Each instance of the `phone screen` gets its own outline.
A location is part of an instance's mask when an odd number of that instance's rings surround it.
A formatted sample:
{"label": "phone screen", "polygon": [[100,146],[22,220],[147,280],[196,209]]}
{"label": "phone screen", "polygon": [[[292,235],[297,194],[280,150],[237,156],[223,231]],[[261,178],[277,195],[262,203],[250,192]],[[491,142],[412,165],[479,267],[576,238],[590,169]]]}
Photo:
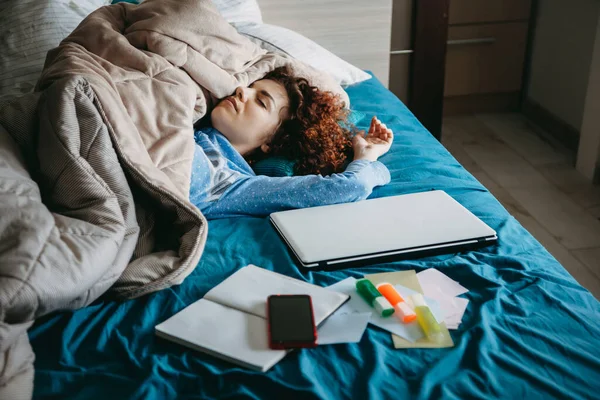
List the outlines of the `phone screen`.
{"label": "phone screen", "polygon": [[271,341],[275,343],[296,342],[315,342],[315,334],[311,303],[309,295],[283,295],[281,296],[271,296],[269,299],[269,317]]}

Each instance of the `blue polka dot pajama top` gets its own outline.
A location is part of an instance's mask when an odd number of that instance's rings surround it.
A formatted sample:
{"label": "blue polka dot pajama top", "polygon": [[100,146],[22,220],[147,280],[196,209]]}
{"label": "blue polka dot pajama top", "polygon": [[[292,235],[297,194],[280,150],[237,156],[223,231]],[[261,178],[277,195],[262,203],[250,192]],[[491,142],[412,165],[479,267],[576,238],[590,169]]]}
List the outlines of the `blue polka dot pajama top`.
{"label": "blue polka dot pajama top", "polygon": [[190,201],[200,209],[207,219],[213,219],[238,216],[264,216],[273,212],[297,208],[302,208],[363,200],[371,194],[374,187],[387,184],[390,180],[390,172],[380,161],[357,160],[349,163],[345,171],[328,176],[314,175],[283,177],[272,177],[255,174],[251,167],[222,134],[213,128],[204,128],[195,132],[196,145],[191,178]]}

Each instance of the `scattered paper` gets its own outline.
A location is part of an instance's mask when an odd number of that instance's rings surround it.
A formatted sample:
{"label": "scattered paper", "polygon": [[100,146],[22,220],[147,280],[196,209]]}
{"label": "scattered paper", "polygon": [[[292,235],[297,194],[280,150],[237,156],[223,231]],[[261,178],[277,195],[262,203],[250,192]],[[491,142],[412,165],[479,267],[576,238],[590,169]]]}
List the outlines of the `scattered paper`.
{"label": "scattered paper", "polygon": [[[401,285],[412,290],[423,294],[432,311],[435,314],[436,303],[430,301],[433,299],[438,304],[443,315],[443,319],[448,329],[458,329],[469,301],[455,296],[465,293],[469,291],[464,287],[436,269],[431,268],[415,274],[414,270],[372,274],[364,276],[376,284],[386,282],[392,283],[394,285]],[[405,299],[408,304],[412,306],[409,298]]]}
{"label": "scattered paper", "polygon": [[454,297],[469,291],[466,288],[439,271],[433,268],[429,268],[416,274],[417,277],[425,295],[428,295],[428,288],[435,287],[445,295],[449,297]]}
{"label": "scattered paper", "polygon": [[423,291],[418,280],[417,275],[413,269],[408,271],[401,271],[373,274],[364,276],[377,286],[379,284],[386,282],[392,284],[404,299],[410,307],[415,309],[409,296],[417,293],[424,294],[426,301],[438,323],[444,322],[445,318],[445,312],[437,300],[426,296]]}
{"label": "scattered paper", "polygon": [[[448,331],[450,328],[445,320],[447,320],[444,316],[441,305],[435,300],[429,297],[424,297],[427,304],[431,310],[438,323],[440,323],[443,338],[438,342],[431,341],[425,337],[423,337],[413,342],[411,342],[397,335],[392,335],[393,344],[395,348],[444,348],[454,346],[454,343]],[[395,288],[408,303],[410,299],[408,296],[418,292],[409,288],[396,284]]]}
{"label": "scattered paper", "polygon": [[[372,312],[369,322],[385,330],[402,337],[411,342],[418,340],[424,336],[423,332],[419,325],[415,322],[408,324],[403,324],[394,315],[384,318]],[[355,288],[356,278],[350,277],[328,287],[328,289],[341,293],[350,294],[350,300],[339,309],[334,315],[339,314],[368,313],[373,311],[370,305],[365,302],[357,293]]]}
{"label": "scattered paper", "polygon": [[469,300],[455,296],[468,292],[468,290],[439,271],[431,268],[417,274],[421,286],[426,297],[436,300],[439,304],[444,314],[444,320],[448,329],[457,329],[461,322],[469,302]]}
{"label": "scattered paper", "polygon": [[327,319],[325,321],[322,326],[318,328],[318,337],[317,341],[318,345],[334,344],[341,343],[354,343],[359,342],[366,328],[372,313],[368,312],[366,313],[344,314],[339,314],[335,313]]}
{"label": "scattered paper", "polygon": [[456,297],[454,298],[448,298],[444,300],[443,298],[439,298],[438,300],[447,316],[445,318],[447,323],[451,325],[456,325],[460,324],[469,302],[469,300],[462,298]]}
{"label": "scattered paper", "polygon": [[[394,316],[384,318],[372,312],[372,308],[359,296],[355,289],[356,278],[348,278],[327,288],[350,295],[350,300],[329,319],[346,314],[371,313],[369,322],[385,330],[391,332],[395,348],[435,348],[450,347],[455,345],[447,329],[458,329],[469,302],[469,300],[455,296],[468,292],[466,288],[437,270],[430,268],[417,274],[413,271],[402,271],[374,274],[364,276],[376,284],[386,282],[391,283],[411,307],[410,296],[416,293],[422,293],[435,318],[442,327],[443,339],[436,343],[429,341],[416,321],[410,324],[403,324]],[[336,330],[340,330],[339,326]]]}

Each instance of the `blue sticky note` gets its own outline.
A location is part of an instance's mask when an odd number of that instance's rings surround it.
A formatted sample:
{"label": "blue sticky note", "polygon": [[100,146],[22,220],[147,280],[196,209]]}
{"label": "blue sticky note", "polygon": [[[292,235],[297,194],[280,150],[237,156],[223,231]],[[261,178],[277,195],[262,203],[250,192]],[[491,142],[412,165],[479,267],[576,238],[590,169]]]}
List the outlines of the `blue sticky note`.
{"label": "blue sticky note", "polygon": [[[438,302],[432,298],[424,297],[426,302],[437,322],[441,324],[444,320],[445,316]],[[410,305],[409,296],[420,293],[404,286],[400,285],[394,285],[394,287],[398,292],[405,300]]]}

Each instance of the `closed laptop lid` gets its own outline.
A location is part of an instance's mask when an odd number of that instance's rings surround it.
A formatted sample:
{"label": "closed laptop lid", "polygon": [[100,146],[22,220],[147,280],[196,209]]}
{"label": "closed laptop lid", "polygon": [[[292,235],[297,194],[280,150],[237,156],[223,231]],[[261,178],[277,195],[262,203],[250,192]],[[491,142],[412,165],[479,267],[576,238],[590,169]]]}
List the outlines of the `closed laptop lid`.
{"label": "closed laptop lid", "polygon": [[406,249],[418,250],[433,245],[450,245],[475,239],[496,238],[496,232],[442,190],[373,199],[357,202],[285,211],[271,214],[271,220],[291,247],[302,263],[308,264]]}

